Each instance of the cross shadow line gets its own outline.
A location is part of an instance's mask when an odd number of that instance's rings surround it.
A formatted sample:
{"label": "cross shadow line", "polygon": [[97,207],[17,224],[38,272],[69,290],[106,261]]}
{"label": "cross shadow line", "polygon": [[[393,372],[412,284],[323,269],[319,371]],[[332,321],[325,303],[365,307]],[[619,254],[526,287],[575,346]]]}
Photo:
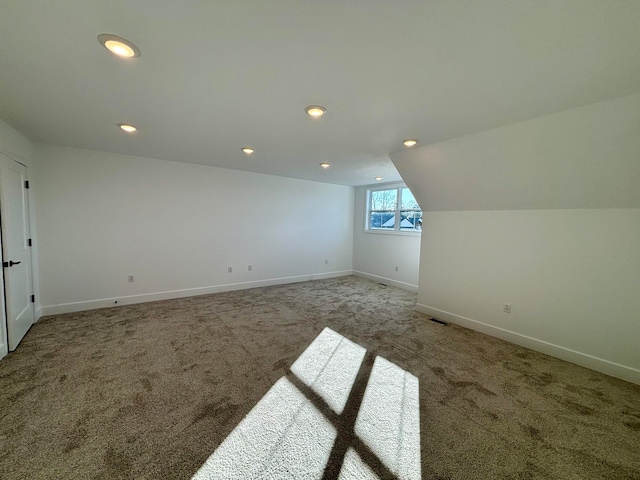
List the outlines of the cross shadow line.
{"label": "cross shadow line", "polygon": [[375,358],[373,354],[366,353],[353,384],[342,414],[336,414],[320,395],[300,380],[291,370],[287,371],[286,377],[313,405],[319,412],[333,424],[337,431],[337,435],[324,470],[322,480],[334,480],[338,478],[347,451],[350,446],[358,453],[361,458],[381,480],[399,480],[368,446],[356,435],[354,429],[358,413],[362,403],[364,394],[371,372]]}

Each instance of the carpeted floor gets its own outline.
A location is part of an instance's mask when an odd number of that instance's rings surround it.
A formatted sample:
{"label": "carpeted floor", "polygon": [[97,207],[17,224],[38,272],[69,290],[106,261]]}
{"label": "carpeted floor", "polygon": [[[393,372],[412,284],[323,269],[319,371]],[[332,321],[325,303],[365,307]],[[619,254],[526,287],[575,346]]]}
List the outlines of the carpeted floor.
{"label": "carpeted floor", "polygon": [[18,349],[0,362],[0,479],[188,479],[289,367],[326,326],[417,376],[420,383],[420,413],[423,478],[454,479],[640,479],[640,387],[453,325],[443,326],[414,311],[415,294],[354,277],[341,278],[240,291],[48,317],[33,326]]}

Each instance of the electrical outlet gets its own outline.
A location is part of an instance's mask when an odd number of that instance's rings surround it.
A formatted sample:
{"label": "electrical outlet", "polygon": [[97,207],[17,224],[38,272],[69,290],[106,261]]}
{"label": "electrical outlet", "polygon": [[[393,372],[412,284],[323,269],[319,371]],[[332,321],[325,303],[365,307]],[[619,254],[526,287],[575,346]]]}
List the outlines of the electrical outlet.
{"label": "electrical outlet", "polygon": [[503,312],[506,313],[510,313],[511,311],[511,304],[504,304],[503,308]]}
{"label": "electrical outlet", "polygon": [[328,259],[325,259],[325,263],[324,261],[325,265],[328,265],[329,261]]}
{"label": "electrical outlet", "polygon": [[252,265],[248,265],[248,271],[252,271],[253,268]]}
{"label": "electrical outlet", "polygon": [[128,282],[130,283],[134,282],[134,275],[128,275]]}
{"label": "electrical outlet", "polygon": [[395,269],[395,271],[398,272],[399,270],[399,268],[396,264]]}
{"label": "electrical outlet", "polygon": [[232,273],[232,267],[230,266],[228,266],[228,273]]}

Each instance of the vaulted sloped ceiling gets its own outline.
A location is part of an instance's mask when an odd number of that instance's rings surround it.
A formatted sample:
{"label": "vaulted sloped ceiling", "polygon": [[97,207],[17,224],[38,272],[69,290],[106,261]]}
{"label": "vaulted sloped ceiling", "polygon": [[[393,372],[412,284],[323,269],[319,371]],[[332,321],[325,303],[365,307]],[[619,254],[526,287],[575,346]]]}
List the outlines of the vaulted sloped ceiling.
{"label": "vaulted sloped ceiling", "polygon": [[565,111],[391,155],[393,161],[424,210],[435,211],[613,208],[640,208],[640,93]]}
{"label": "vaulted sloped ceiling", "polygon": [[[35,141],[59,144],[350,185],[370,184],[378,174],[388,180],[400,179],[388,156],[401,150],[404,138],[418,138],[421,146],[640,91],[640,3],[636,0],[483,0],[352,0],[348,1],[244,0],[223,1],[91,0],[5,0],[0,7],[0,117]],[[126,37],[140,48],[141,56],[131,61],[115,58],[96,42],[97,34],[110,33]],[[327,117],[315,121],[305,116],[304,107],[311,104],[325,105]],[[137,124],[139,133],[127,137],[115,127],[120,121]],[[249,144],[256,152],[249,158],[239,150]],[[325,160],[333,165],[325,171],[318,167]]]}

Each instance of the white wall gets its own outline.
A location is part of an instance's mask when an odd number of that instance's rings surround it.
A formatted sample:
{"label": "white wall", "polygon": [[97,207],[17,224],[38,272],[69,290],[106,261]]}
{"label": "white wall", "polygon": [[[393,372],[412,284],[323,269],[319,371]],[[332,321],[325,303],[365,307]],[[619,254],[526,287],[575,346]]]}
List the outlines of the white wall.
{"label": "white wall", "polygon": [[[420,203],[425,205],[424,228],[427,233],[422,240],[418,305],[420,311],[640,384],[640,217],[640,95],[632,95],[392,155],[392,159]],[[503,303],[512,303],[512,314],[502,313]]]}
{"label": "white wall", "polygon": [[[0,152],[17,161],[27,166],[28,178],[33,177],[33,146],[30,140],[0,119]],[[32,247],[33,292],[36,298],[35,309],[36,320],[41,317],[38,277],[38,245],[36,240]],[[37,240],[36,221],[36,216],[34,207],[35,203],[33,195],[33,190],[29,190],[29,209],[31,237]],[[4,295],[1,294],[4,290],[3,271],[0,275],[0,301],[1,319],[0,328],[5,328],[5,316]],[[1,262],[2,253],[0,248],[0,260]]]}
{"label": "white wall", "polygon": [[[380,183],[375,185],[359,187],[355,189],[353,268],[354,274],[387,284],[417,292],[420,255],[420,235],[408,234],[372,233],[365,231],[366,205],[367,187],[381,187]],[[394,270],[398,265],[398,272]]]}
{"label": "white wall", "polygon": [[[224,169],[50,145],[37,145],[35,188],[40,243],[42,299],[43,311],[47,314],[113,305],[116,299],[120,304],[350,274],[352,269],[354,188]],[[135,275],[135,283],[127,283],[128,274]],[[227,266],[233,266],[233,273],[227,273]]]}
{"label": "white wall", "polygon": [[[418,302],[426,313],[495,335],[624,378],[640,380],[640,309],[640,209],[560,210],[430,212],[424,216],[424,228],[430,232],[423,245],[421,270],[430,273],[422,277]],[[513,306],[510,314],[501,312],[505,302]],[[608,362],[629,368],[627,378],[622,367],[616,367]],[[593,356],[607,362],[595,362],[586,356]],[[524,337],[504,336],[508,331]],[[563,351],[540,342],[545,342],[567,350]]]}

